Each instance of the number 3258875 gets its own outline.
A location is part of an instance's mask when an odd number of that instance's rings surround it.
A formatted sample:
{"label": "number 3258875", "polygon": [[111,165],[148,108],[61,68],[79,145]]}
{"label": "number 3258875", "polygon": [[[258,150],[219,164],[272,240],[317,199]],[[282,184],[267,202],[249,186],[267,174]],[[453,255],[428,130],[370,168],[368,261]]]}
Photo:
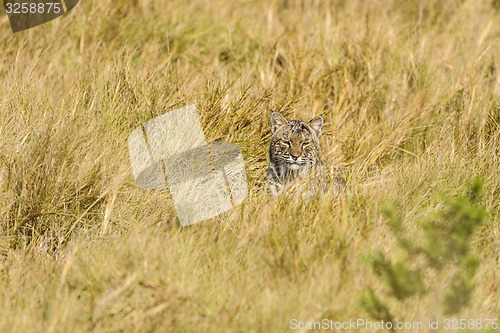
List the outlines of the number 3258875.
{"label": "number 3258875", "polygon": [[449,330],[458,330],[458,329],[462,330],[467,329],[473,330],[490,329],[498,329],[499,325],[496,319],[459,319],[461,320],[455,319],[444,319],[444,329]]}
{"label": "number 3258875", "polygon": [[29,14],[27,13],[36,14],[53,13],[57,14],[62,12],[62,8],[60,3],[26,3],[5,3],[6,11],[9,14]]}

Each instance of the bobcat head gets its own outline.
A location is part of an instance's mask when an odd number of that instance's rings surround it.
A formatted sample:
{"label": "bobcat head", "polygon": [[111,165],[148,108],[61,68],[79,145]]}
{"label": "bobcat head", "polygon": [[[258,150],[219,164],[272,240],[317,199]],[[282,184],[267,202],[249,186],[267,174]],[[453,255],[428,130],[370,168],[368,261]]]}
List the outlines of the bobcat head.
{"label": "bobcat head", "polygon": [[273,112],[271,116],[271,139],[269,153],[270,163],[268,177],[271,193],[276,194],[281,191],[286,184],[298,176],[303,176],[309,173],[317,167],[321,165],[321,156],[319,139],[324,121],[321,116],[313,119],[308,122],[296,120],[287,120],[284,116],[277,112]]}

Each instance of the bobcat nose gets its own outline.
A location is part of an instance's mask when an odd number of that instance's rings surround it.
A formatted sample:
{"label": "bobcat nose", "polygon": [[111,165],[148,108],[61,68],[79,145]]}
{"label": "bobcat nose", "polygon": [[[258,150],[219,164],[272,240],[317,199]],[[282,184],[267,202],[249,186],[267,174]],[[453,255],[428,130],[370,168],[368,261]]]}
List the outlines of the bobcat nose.
{"label": "bobcat nose", "polygon": [[298,154],[296,154],[292,153],[291,156],[294,160],[297,160],[300,155]]}

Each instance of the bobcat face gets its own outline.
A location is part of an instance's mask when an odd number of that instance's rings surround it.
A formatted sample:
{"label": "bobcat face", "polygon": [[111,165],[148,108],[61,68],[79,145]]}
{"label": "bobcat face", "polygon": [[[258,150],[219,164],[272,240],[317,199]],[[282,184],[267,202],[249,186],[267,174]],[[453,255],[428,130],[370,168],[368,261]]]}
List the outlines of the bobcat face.
{"label": "bobcat face", "polygon": [[[297,176],[302,176],[306,174],[316,166],[321,165],[319,138],[323,124],[323,117],[318,117],[308,122],[296,120],[288,120],[283,116],[277,112],[273,112],[271,119],[271,131],[272,133],[269,154],[270,162],[268,178],[272,193],[276,195],[277,188],[280,188]],[[273,189],[273,183],[276,188]]]}

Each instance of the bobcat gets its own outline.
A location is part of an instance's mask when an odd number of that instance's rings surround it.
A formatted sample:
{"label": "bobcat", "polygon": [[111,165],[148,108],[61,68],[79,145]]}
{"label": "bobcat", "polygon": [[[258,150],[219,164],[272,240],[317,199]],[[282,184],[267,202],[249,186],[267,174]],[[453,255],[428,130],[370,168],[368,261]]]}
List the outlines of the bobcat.
{"label": "bobcat", "polygon": [[307,122],[296,120],[287,120],[284,116],[277,112],[273,112],[271,116],[271,137],[269,153],[269,157],[270,161],[268,175],[269,190],[272,195],[276,195],[281,194],[292,181],[299,177],[309,176],[318,180],[324,185],[321,179],[317,178],[326,172],[322,162],[319,139],[324,122],[321,116],[315,118]]}

